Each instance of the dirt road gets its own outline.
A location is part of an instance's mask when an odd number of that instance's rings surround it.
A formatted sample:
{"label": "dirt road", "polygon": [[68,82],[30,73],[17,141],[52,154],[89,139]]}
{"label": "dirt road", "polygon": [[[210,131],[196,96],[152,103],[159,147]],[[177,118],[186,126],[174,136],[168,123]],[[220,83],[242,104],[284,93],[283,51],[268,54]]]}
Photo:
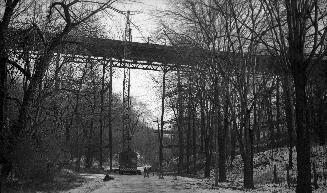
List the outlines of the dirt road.
{"label": "dirt road", "polygon": [[175,180],[174,177],[169,176],[165,176],[164,179],[158,179],[158,176],[150,176],[149,178],[145,178],[141,175],[112,175],[115,179],[105,183],[102,187],[96,190],[92,191],[92,193],[191,193],[200,191],[196,185],[196,182],[191,180],[179,179]]}
{"label": "dirt road", "polygon": [[[251,191],[245,191],[241,189],[235,189],[228,187],[228,183],[223,183],[219,185],[226,187],[219,187],[213,188],[208,181],[200,179],[196,179],[184,177],[180,177],[178,176],[176,180],[171,176],[164,176],[164,179],[158,179],[158,176],[152,176],[151,174],[149,178],[144,178],[143,175],[121,175],[115,174],[110,176],[114,177],[114,180],[103,182],[104,174],[80,174],[86,179],[90,179],[86,183],[79,187],[70,190],[58,192],[59,193],[246,193],[244,192],[251,193],[271,193],[275,192],[282,193],[295,193],[295,188],[289,189],[285,186],[277,186],[273,184],[267,184],[263,186],[257,186],[255,190]],[[313,192],[318,193],[326,192],[326,188],[322,188]]]}

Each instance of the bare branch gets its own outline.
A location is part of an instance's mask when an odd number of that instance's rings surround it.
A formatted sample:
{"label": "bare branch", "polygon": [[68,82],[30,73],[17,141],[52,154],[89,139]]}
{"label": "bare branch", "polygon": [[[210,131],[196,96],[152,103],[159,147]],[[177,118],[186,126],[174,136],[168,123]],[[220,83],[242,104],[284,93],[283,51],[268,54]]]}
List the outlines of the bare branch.
{"label": "bare branch", "polygon": [[74,27],[84,22],[89,19],[89,18],[93,16],[99,12],[106,9],[107,8],[114,2],[116,1],[108,0],[107,2],[102,4],[101,6],[85,17],[81,19],[81,20],[74,23],[72,23],[72,27]]}
{"label": "bare branch", "polygon": [[29,71],[27,71],[23,68],[16,62],[8,59],[7,62],[18,69],[19,71],[25,75],[27,79],[30,79],[31,77],[31,75]]}
{"label": "bare branch", "polygon": [[45,45],[46,43],[43,32],[41,30],[36,23],[32,23],[33,27],[36,29],[37,33],[41,39],[43,44]]}
{"label": "bare branch", "polygon": [[[63,17],[69,27],[72,24],[71,19],[69,12],[69,6],[66,4],[62,2],[55,2],[50,5],[49,12],[48,17],[47,15],[48,20],[50,20],[52,13],[52,9],[55,8],[57,7],[55,6],[61,6],[63,8],[64,12],[64,17]],[[61,12],[57,9],[57,10],[59,13]],[[74,4],[76,3],[74,0],[73,2],[75,2]]]}

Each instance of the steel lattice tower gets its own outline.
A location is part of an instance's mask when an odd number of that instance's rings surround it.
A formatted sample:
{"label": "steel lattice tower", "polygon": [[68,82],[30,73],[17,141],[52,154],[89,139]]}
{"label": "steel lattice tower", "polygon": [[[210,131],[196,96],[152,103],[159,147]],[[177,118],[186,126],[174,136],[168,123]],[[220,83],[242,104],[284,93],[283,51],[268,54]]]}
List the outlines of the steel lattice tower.
{"label": "steel lattice tower", "polygon": [[128,52],[127,43],[132,41],[130,23],[130,11],[127,11],[127,17],[124,36],[124,59],[123,61],[124,65],[124,69],[123,90],[123,117],[122,115],[123,123],[123,140],[122,138],[123,144],[123,148],[122,146],[123,151],[130,149],[131,136],[130,131],[130,125],[131,127],[130,120],[130,69],[127,64],[126,59],[128,55]]}

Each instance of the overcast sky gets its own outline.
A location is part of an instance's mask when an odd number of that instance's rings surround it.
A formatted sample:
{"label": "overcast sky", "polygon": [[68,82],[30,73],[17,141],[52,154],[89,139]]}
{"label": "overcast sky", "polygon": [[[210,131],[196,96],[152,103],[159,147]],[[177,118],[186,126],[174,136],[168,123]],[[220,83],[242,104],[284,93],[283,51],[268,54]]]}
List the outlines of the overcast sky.
{"label": "overcast sky", "polygon": [[[132,31],[132,37],[133,41],[140,42],[147,42],[147,38],[151,38],[158,27],[158,22],[155,16],[156,15],[167,8],[167,0],[130,0],[124,1],[122,0],[123,4],[118,2],[112,5],[115,9],[123,12],[130,11],[131,13],[130,19],[132,23],[131,25]],[[126,20],[125,16],[113,10],[108,10],[110,16],[104,17],[109,37],[116,39],[121,39],[124,31]]]}

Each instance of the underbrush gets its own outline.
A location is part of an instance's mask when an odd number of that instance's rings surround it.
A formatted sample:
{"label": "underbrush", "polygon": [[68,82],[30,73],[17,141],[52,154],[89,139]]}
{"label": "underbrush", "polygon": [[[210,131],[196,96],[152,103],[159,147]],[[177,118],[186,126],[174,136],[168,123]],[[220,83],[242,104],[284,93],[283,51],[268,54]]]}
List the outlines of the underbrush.
{"label": "underbrush", "polygon": [[[295,190],[296,182],[297,170],[296,163],[297,161],[296,150],[297,149],[293,148],[293,168],[289,170],[289,176],[291,183],[289,188],[287,181],[287,168],[289,152],[288,148],[280,148],[261,152],[254,154],[254,182],[256,191],[261,192],[292,192]],[[243,163],[242,159],[240,155],[235,157],[232,163],[231,162],[227,163],[228,167],[227,172],[227,183],[219,183],[220,187],[231,189],[236,189],[243,190]],[[316,170],[318,175],[323,176],[319,173],[323,172],[327,174],[327,170],[326,166],[327,162],[326,147],[318,146],[312,148],[311,158],[311,162],[315,164]],[[319,188],[314,192],[327,192],[327,180],[325,174],[325,179],[318,178],[318,184]],[[212,170],[210,179],[205,180],[205,183],[212,186],[214,183],[214,171]],[[276,166],[276,172],[278,179],[278,183],[273,183],[274,177],[274,166]]]}
{"label": "underbrush", "polygon": [[60,191],[69,190],[80,186],[87,181],[86,180],[86,179],[81,176],[77,173],[76,174],[73,170],[63,169],[59,172],[58,172],[54,175],[52,180],[45,179],[39,178],[41,179],[35,179],[27,181],[7,181],[3,186],[3,192],[10,193],[34,193],[42,191],[43,192],[56,192]]}

